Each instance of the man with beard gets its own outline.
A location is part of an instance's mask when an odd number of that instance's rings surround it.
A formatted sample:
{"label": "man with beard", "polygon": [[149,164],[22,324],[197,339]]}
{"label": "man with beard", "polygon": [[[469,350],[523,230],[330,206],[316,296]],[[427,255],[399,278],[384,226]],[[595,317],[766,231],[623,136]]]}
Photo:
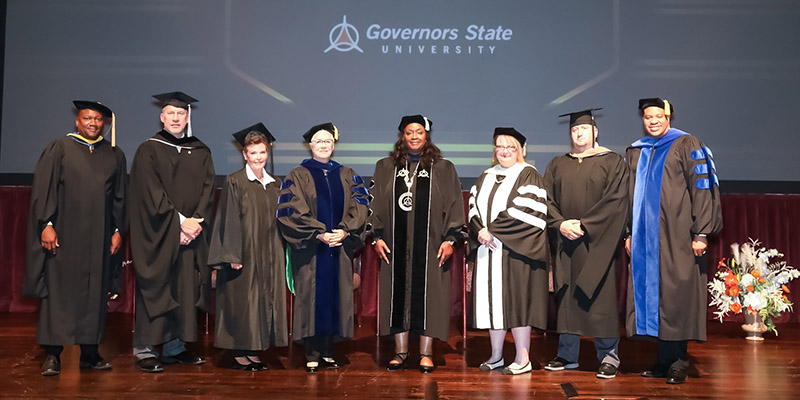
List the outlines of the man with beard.
{"label": "man with beard", "polygon": [[555,232],[554,285],[558,310],[557,330],[560,334],[557,358],[545,364],[545,370],[554,371],[577,368],[581,335],[594,337],[597,358],[600,363],[596,376],[602,380],[616,377],[620,361],[618,356],[619,334],[619,318],[616,293],[616,254],[625,229],[629,203],[628,191],[629,170],[621,156],[598,144],[598,131],[593,113],[597,108],[561,115],[570,117],[571,152],[555,158],[548,164],[544,179],[548,195],[548,227]]}

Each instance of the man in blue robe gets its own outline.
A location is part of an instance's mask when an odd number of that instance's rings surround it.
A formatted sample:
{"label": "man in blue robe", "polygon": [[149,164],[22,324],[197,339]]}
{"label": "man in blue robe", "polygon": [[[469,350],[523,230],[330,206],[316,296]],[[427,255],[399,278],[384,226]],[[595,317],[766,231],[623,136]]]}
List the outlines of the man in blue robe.
{"label": "man in blue robe", "polygon": [[679,384],[685,382],[689,365],[687,351],[688,340],[706,341],[706,286],[707,282],[706,259],[707,236],[717,234],[722,227],[718,180],[711,150],[696,137],[670,126],[673,115],[673,107],[668,101],[657,98],[639,99],[639,108],[646,136],[632,144],[626,151],[626,160],[631,169],[634,180],[632,200],[631,235],[626,241],[626,248],[631,256],[631,272],[629,282],[627,328],[628,336],[646,336],[658,338],[658,355],[656,365],[641,374],[646,377],[667,378],[668,384]]}

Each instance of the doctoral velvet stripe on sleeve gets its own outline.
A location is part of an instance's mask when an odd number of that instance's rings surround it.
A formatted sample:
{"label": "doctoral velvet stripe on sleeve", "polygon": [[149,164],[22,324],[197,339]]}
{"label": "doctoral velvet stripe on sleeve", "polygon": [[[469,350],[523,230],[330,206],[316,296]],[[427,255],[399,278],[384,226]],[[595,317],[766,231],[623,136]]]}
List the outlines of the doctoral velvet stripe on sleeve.
{"label": "doctoral velvet stripe on sleeve", "polygon": [[[694,173],[699,176],[695,183],[695,187],[698,189],[710,189],[713,184],[719,186],[719,181],[716,172],[716,168],[713,159],[713,155],[711,151],[707,146],[704,146],[700,149],[693,150],[691,154],[692,159],[698,161],[704,159],[705,163],[696,164],[693,169]],[[699,177],[702,175],[709,175],[706,177]]]}
{"label": "doctoral velvet stripe on sleeve", "polygon": [[355,201],[365,206],[369,206],[369,193],[367,188],[365,187],[363,178],[358,175],[353,175],[353,182],[356,184],[352,186],[352,189]]}
{"label": "doctoral velvet stripe on sleeve", "polygon": [[660,237],[660,208],[664,165],[670,149],[676,139],[688,133],[672,128],[664,136],[658,139],[646,137],[632,144],[632,147],[639,147],[641,151],[636,170],[632,223],[632,252],[631,257],[637,334],[659,337],[659,295],[660,285],[659,281]]}

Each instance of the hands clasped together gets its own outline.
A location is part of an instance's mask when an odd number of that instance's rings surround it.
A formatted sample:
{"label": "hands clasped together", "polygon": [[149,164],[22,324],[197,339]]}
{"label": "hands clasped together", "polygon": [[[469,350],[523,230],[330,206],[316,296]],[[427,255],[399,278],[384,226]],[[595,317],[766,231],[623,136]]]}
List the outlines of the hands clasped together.
{"label": "hands clasped together", "polygon": [[334,229],[330,232],[321,233],[317,235],[317,239],[328,245],[330,247],[334,247],[341,246],[343,240],[350,234],[341,229]]}
{"label": "hands clasped together", "polygon": [[199,236],[203,229],[200,224],[205,220],[202,218],[187,218],[181,223],[180,242],[181,245],[188,245]]}
{"label": "hands clasped together", "polygon": [[570,240],[576,240],[583,236],[585,232],[582,230],[580,220],[572,219],[568,219],[561,223],[559,230],[562,236]]}

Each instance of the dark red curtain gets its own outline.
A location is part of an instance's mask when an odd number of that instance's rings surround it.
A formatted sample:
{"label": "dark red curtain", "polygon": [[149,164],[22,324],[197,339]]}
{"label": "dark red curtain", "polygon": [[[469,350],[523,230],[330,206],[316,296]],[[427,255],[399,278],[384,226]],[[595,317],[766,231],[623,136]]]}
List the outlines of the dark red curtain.
{"label": "dark red curtain", "polygon": [[[800,267],[800,235],[792,228],[800,223],[800,195],[760,194],[725,194],[722,196],[724,228],[719,237],[711,238],[708,256],[709,277],[713,276],[718,261],[723,257],[729,257],[731,243],[743,243],[751,238],[760,240],[764,247],[777,249],[786,255],[785,259],[791,265]],[[25,266],[26,233],[30,192],[30,186],[0,186],[0,272],[6,279],[0,280],[0,311],[23,312],[35,312],[38,300],[22,298],[21,293],[22,278]],[[362,270],[362,286],[356,298],[359,303],[356,307],[362,315],[375,316],[378,291],[377,284],[378,261],[372,245],[368,245],[363,251],[361,258]],[[451,268],[452,282],[451,290],[452,315],[461,315],[463,304],[463,266],[464,248],[458,245]],[[127,261],[123,271],[123,286],[118,297],[109,301],[109,311],[133,313],[133,264]],[[627,257],[621,249],[618,269],[620,285],[627,280]],[[800,301],[800,280],[794,280],[789,286],[791,291],[788,295],[791,301],[796,304]],[[775,323],[800,322],[800,312],[783,314]],[[725,318],[733,321],[742,320],[741,314]],[[621,306],[625,304],[625,293],[621,291],[619,299]],[[708,308],[709,319],[713,319],[713,308]],[[465,211],[468,193],[464,191]],[[127,260],[131,259],[126,247]]]}

